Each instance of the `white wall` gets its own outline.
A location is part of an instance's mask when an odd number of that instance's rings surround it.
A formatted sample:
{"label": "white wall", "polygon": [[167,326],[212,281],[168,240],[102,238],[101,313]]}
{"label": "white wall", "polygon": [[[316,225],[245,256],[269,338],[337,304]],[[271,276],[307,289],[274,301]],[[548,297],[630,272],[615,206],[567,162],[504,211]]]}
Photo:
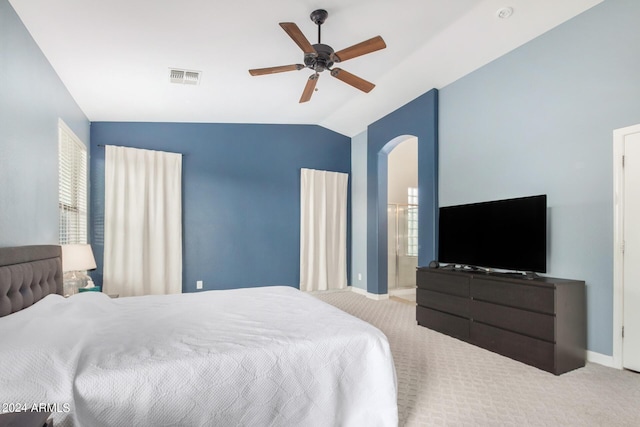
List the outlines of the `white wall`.
{"label": "white wall", "polygon": [[417,158],[418,150],[418,139],[414,137],[402,142],[391,151],[388,156],[388,204],[406,204],[408,200],[407,197],[407,189],[410,187],[418,188],[418,162]]}

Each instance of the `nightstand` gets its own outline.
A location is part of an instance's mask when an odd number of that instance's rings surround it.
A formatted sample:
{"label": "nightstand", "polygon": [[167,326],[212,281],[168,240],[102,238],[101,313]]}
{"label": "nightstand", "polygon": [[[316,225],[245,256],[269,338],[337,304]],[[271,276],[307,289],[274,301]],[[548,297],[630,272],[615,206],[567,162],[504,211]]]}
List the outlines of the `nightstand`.
{"label": "nightstand", "polygon": [[48,419],[51,413],[49,412],[16,412],[14,413],[8,413],[0,414],[0,427],[53,427],[53,421]]}
{"label": "nightstand", "polygon": [[78,289],[78,291],[79,293],[84,292],[101,292],[101,287],[99,286],[93,286],[91,287],[83,287]]}

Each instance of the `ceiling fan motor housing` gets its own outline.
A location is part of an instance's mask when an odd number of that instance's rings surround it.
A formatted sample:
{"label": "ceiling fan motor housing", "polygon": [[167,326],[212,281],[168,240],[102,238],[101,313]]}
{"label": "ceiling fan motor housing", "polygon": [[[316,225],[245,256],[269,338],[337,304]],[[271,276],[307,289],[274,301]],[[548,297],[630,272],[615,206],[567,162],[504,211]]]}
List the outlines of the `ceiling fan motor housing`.
{"label": "ceiling fan motor housing", "polygon": [[311,69],[317,72],[321,72],[331,67],[334,63],[334,50],[329,45],[321,44],[314,44],[313,46],[316,52],[315,54],[306,54],[304,58],[304,62],[306,67]]}
{"label": "ceiling fan motor housing", "polygon": [[310,19],[317,25],[321,25],[324,23],[328,16],[328,12],[323,9],[319,9],[314,11],[310,14]]}

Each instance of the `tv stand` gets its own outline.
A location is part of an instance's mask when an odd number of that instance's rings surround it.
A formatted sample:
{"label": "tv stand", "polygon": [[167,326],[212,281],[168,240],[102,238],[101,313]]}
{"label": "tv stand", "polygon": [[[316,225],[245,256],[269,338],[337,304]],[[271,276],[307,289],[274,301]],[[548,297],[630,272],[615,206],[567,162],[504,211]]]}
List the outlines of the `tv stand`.
{"label": "tv stand", "polygon": [[506,273],[485,273],[465,270],[419,267],[417,271],[417,297],[416,318],[418,324],[500,354],[558,375],[583,366],[585,362],[586,330],[586,298],[584,281],[561,279],[545,277],[528,277]]}
{"label": "tv stand", "polygon": [[475,272],[489,274],[495,274],[508,275],[522,277],[524,276],[525,278],[530,280],[539,278],[543,277],[532,271],[513,271],[497,272],[491,268],[470,265],[460,264],[447,264],[440,267],[438,267],[442,270],[450,271],[471,272]]}
{"label": "tv stand", "polygon": [[451,271],[470,272],[474,272],[491,273],[494,271],[490,268],[480,267],[471,265],[461,264],[448,264],[443,266],[439,267],[440,269],[445,270]]}
{"label": "tv stand", "polygon": [[526,279],[531,280],[537,279],[538,278],[542,278],[535,272],[525,272],[524,274],[526,278]]}
{"label": "tv stand", "polygon": [[515,277],[519,277],[524,278],[528,280],[540,279],[544,277],[539,275],[535,272],[532,272],[528,271],[526,272],[509,272],[501,273],[499,274],[509,275]]}

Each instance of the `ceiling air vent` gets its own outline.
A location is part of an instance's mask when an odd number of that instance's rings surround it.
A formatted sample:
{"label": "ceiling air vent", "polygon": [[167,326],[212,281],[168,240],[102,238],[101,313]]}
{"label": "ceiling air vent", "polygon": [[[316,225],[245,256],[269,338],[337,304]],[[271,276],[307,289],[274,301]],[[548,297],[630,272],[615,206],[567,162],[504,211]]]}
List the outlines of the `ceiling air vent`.
{"label": "ceiling air vent", "polygon": [[171,83],[183,84],[192,85],[198,85],[200,80],[201,72],[199,71],[187,70],[181,69],[171,68],[169,74],[169,79]]}

